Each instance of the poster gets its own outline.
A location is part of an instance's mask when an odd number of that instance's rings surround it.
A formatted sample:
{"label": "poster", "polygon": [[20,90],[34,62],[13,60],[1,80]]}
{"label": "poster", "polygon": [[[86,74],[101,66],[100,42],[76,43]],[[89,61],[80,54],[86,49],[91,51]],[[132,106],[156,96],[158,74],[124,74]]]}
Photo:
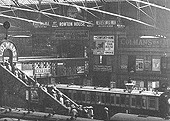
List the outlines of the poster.
{"label": "poster", "polygon": [[151,61],[147,60],[145,60],[144,63],[144,69],[146,70],[150,70],[151,72]]}
{"label": "poster", "polygon": [[160,71],[160,59],[152,59],[152,71]]}
{"label": "poster", "polygon": [[114,36],[94,36],[94,47],[93,54],[98,55],[114,55]]}
{"label": "poster", "polygon": [[143,71],[144,69],[144,59],[136,59],[136,71]]}

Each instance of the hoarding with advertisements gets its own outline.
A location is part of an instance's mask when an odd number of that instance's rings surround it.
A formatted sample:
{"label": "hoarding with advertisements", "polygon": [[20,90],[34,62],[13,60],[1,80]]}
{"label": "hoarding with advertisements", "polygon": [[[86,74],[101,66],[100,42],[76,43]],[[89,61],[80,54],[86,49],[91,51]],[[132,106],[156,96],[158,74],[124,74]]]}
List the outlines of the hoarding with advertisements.
{"label": "hoarding with advertisements", "polygon": [[95,45],[93,52],[93,54],[98,55],[114,55],[114,36],[94,36],[94,47]]}

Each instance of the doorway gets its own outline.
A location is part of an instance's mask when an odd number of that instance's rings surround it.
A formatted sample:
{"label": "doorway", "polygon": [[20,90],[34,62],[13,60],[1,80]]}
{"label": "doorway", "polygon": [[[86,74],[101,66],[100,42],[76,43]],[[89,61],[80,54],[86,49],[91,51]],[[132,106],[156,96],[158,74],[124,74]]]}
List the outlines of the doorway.
{"label": "doorway", "polygon": [[10,49],[6,49],[5,51],[4,49],[3,58],[3,62],[4,62],[8,61],[11,67],[13,64],[13,55],[11,50]]}

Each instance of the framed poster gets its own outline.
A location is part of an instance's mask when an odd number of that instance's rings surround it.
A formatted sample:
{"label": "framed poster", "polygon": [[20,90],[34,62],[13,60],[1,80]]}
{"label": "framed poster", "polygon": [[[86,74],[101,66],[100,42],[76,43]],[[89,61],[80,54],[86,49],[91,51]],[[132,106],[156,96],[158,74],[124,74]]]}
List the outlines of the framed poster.
{"label": "framed poster", "polygon": [[145,60],[144,63],[144,69],[150,71],[151,71],[151,60]]}
{"label": "framed poster", "polygon": [[95,45],[93,52],[93,54],[98,55],[114,55],[114,36],[94,36],[94,47]]}
{"label": "framed poster", "polygon": [[144,69],[144,59],[136,59],[136,71],[143,71]]}
{"label": "framed poster", "polygon": [[160,71],[160,59],[152,59],[152,71]]}

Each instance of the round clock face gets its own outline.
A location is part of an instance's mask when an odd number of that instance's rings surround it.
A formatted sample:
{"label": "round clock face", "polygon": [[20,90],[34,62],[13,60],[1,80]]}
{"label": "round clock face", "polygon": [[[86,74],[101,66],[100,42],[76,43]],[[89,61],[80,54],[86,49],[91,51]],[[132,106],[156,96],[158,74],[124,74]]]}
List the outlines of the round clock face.
{"label": "round clock face", "polygon": [[67,11],[67,16],[69,17],[76,18],[78,13],[78,12],[77,8],[73,7],[69,7]]}

